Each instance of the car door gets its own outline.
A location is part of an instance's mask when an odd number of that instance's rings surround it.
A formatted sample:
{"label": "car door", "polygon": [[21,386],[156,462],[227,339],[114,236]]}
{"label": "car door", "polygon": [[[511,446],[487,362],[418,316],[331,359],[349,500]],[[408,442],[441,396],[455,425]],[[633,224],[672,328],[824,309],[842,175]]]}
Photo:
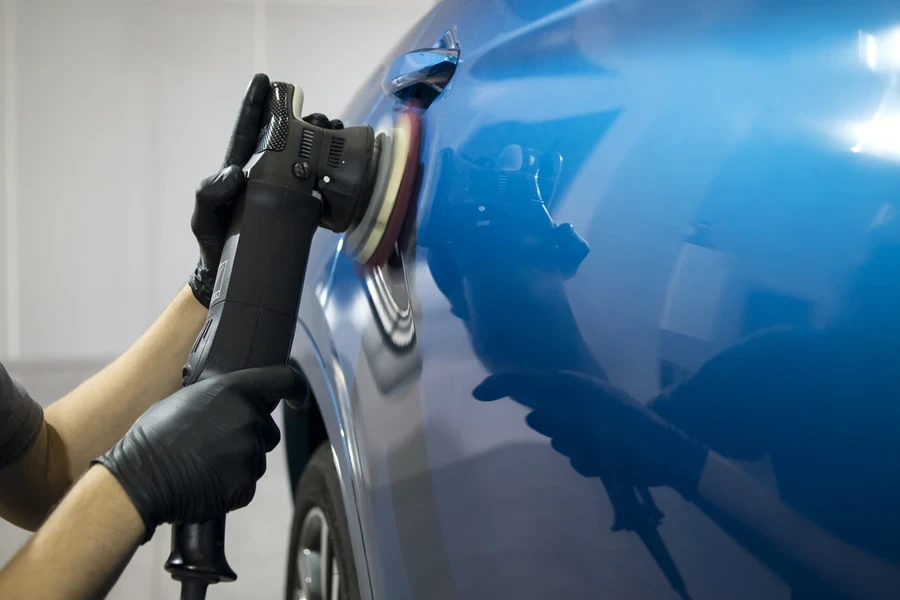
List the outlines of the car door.
{"label": "car door", "polygon": [[[899,17],[885,4],[809,6],[802,2],[534,2],[495,0],[480,3],[444,2],[422,25],[408,49],[438,44],[451,31],[461,53],[450,85],[424,110],[416,201],[392,259],[377,269],[361,270],[340,253],[339,239],[319,298],[349,399],[349,432],[359,453],[357,503],[375,598],[601,597],[606,598],[800,598],[862,596],[846,565],[863,564],[892,582],[895,486],[885,478],[899,458],[888,433],[895,412],[883,399],[895,397],[891,344],[878,343],[892,318],[895,196],[898,172],[890,161],[891,143],[847,126],[894,109],[890,74],[872,65],[870,45],[888,44],[878,32]],[[630,429],[610,433],[602,407],[610,394],[653,412],[740,474],[739,485],[723,480],[705,495],[642,478],[629,453],[643,442]],[[349,121],[389,122],[397,101],[381,94],[354,104]],[[747,505],[726,497],[750,491],[760,499]],[[556,427],[536,427],[536,414],[549,415]],[[834,570],[815,556],[827,547]],[[822,383],[822,371],[838,374],[830,386]],[[588,389],[567,384],[573,373]]]}

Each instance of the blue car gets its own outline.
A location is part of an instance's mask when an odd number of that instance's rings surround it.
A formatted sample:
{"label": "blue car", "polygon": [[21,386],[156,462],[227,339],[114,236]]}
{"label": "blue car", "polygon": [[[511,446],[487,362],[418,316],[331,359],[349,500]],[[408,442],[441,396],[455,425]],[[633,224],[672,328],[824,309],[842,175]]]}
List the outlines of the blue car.
{"label": "blue car", "polygon": [[419,22],[361,88],[343,119],[387,128],[400,111],[412,111],[422,131],[411,205],[393,253],[379,268],[360,268],[343,250],[344,237],[321,230],[315,237],[291,359],[309,376],[314,396],[302,409],[286,409],[286,436],[295,503],[286,597],[295,600],[581,599],[775,599],[900,598],[900,4],[892,0],[478,0],[445,0]]}

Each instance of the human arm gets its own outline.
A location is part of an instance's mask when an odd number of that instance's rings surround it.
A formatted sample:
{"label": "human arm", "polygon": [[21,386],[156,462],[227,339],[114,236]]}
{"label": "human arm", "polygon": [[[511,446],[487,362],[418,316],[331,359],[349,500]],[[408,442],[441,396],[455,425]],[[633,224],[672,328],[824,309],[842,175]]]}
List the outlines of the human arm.
{"label": "human arm", "polygon": [[[100,466],[89,470],[70,491],[46,522],[31,539],[0,572],[0,597],[40,599],[70,598],[76,600],[102,597],[106,595],[143,539],[145,530],[143,521],[121,486],[109,471]],[[48,565],[52,565],[53,577],[47,577]]]}
{"label": "human arm", "polygon": [[[900,589],[900,568],[855,546],[795,510],[772,491],[735,464],[731,459],[758,460],[771,448],[785,444],[784,423],[802,423],[805,417],[814,421],[816,403],[828,404],[821,396],[814,404],[806,401],[812,388],[831,375],[834,356],[843,357],[843,350],[834,351],[835,340],[822,332],[781,327],[759,333],[712,357],[691,377],[649,402],[655,413],[707,443],[711,449],[692,498],[696,505],[747,549],[792,584],[837,591],[840,595],[856,598],[896,597]],[[841,488],[840,470],[836,467],[834,485]]]}
{"label": "human arm", "polygon": [[900,589],[900,570],[898,566],[866,552],[842,540],[795,511],[769,490],[729,460],[714,452],[710,452],[697,487],[695,503],[720,525],[736,534],[737,539],[761,560],[790,581],[799,575],[806,577],[810,574],[823,583],[825,588],[838,592],[843,597],[868,600],[896,598]]}
{"label": "human arm", "polygon": [[90,461],[110,448],[149,406],[177,390],[181,382],[181,368],[195,338],[206,317],[206,310],[194,297],[186,285],[159,318],[128,350],[101,371],[45,410],[44,422],[36,441],[21,458],[0,470],[0,515],[14,524],[34,531],[55,503],[59,500],[75,479],[88,468]]}
{"label": "human arm", "polygon": [[[667,486],[674,489],[693,502],[744,547],[792,584],[812,582],[843,597],[872,599],[896,597],[900,588],[900,568],[852,545],[802,515],[720,453],[709,449],[623,391],[604,382],[575,372],[544,373],[501,374],[491,376],[474,391],[477,399],[491,401],[508,396],[534,410],[526,418],[527,425],[551,439],[552,448],[569,458],[573,468],[585,477],[600,477],[606,482],[639,487]],[[717,394],[726,408],[714,406],[716,380],[726,381],[741,367],[737,362],[717,365],[707,381],[695,381],[664,398],[666,415],[678,415],[678,423],[703,423],[703,414],[692,413],[699,407],[712,407],[714,417],[704,421],[707,428],[722,426],[724,419],[740,413],[745,418],[744,429],[762,425],[756,407],[743,407],[728,398],[728,387],[721,387]],[[756,437],[743,430],[737,429],[714,432],[717,438],[732,437],[724,446],[741,457],[757,455],[768,437],[761,430]],[[744,385],[735,392],[751,396],[762,388]],[[687,390],[704,394],[691,397],[679,395]]]}
{"label": "human arm", "polygon": [[191,224],[200,249],[200,261],[190,280],[152,326],[125,353],[70,393],[46,409],[44,421],[36,440],[23,456],[0,470],[0,516],[26,529],[35,530],[76,478],[86,470],[90,461],[110,448],[148,407],[180,388],[182,366],[206,318],[209,300],[226,234],[230,204],[244,188],[244,177],[241,167],[252,155],[259,131],[264,100],[270,86],[266,75],[257,75],[248,87],[227,151],[222,171],[202,181],[198,188]]}
{"label": "human arm", "polygon": [[[201,381],[181,390],[149,409],[111,450],[95,461],[101,464],[88,470],[31,540],[0,573],[0,598],[65,598],[76,600],[104,597],[139,544],[150,537],[157,525],[166,522],[191,522],[207,520],[248,504],[254,495],[257,480],[265,471],[265,454],[276,446],[281,437],[270,413],[280,398],[302,397],[307,391],[305,380],[286,366],[245,370]],[[48,565],[52,565],[54,577],[46,577]]]}

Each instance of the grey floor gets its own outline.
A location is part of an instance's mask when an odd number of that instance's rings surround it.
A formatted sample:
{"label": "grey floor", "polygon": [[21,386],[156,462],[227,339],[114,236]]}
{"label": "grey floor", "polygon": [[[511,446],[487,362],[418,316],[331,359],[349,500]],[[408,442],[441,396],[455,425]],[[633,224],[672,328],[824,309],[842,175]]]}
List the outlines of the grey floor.
{"label": "grey floor", "polygon": [[[266,600],[282,598],[287,551],[287,541],[292,509],[291,505],[284,448],[280,446],[269,455],[267,473],[259,483],[254,501],[248,507],[229,516],[226,538],[226,552],[230,563],[239,576],[235,583],[216,585],[208,594],[209,600],[246,599]],[[179,598],[179,588],[162,569],[169,550],[169,528],[158,529],[152,541],[141,547],[108,598],[119,600],[141,600]],[[102,365],[94,363],[7,364],[10,371],[45,406],[67,392],[99,369]],[[28,538],[29,534],[0,520],[0,564],[5,563]],[[280,422],[280,410],[275,414]]]}

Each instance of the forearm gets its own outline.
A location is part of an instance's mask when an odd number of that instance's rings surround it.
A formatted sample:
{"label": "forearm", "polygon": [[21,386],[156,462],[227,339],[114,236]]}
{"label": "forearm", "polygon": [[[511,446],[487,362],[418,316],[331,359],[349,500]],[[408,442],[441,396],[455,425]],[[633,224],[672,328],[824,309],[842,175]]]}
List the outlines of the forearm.
{"label": "forearm", "polygon": [[144,526],[140,516],[115,478],[103,467],[97,466],[88,471],[28,543],[0,572],[0,598],[27,598],[37,600],[63,598],[78,600],[104,597],[128,562],[144,536]]}
{"label": "forearm", "polygon": [[109,449],[120,438],[149,406],[173,393],[181,386],[182,367],[208,312],[194,297],[189,288],[185,286],[157,320],[134,345],[108,366],[45,411],[47,427],[47,463],[45,471],[56,500],[75,479],[88,468],[90,461]]}
{"label": "forearm", "polygon": [[[820,578],[831,587],[852,598],[895,598],[900,590],[900,569],[841,540],[796,512],[743,471],[718,454],[711,451],[696,491],[700,497],[752,534],[764,540],[792,563]],[[761,556],[765,563],[767,556]]]}

